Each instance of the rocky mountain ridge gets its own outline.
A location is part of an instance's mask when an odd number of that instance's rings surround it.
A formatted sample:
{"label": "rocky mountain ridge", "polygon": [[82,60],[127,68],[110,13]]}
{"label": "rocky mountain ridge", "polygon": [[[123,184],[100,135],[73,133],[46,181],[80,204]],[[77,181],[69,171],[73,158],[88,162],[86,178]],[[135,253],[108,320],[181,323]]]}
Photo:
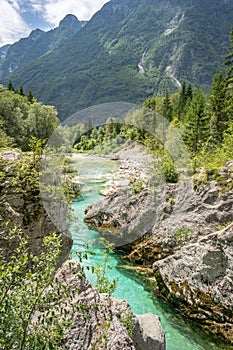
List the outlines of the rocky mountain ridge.
{"label": "rocky mountain ridge", "polygon": [[82,23],[78,20],[76,16],[72,15],[68,15],[60,22],[58,27],[47,32],[37,29],[33,30],[27,38],[24,38],[13,44],[9,46],[4,58],[0,64],[1,70],[1,75],[4,76],[8,75],[12,73],[19,68],[30,63],[31,62],[40,58],[57,48],[59,46],[64,45],[65,42],[79,31],[82,27]]}
{"label": "rocky mountain ridge", "polygon": [[[43,50],[46,55],[34,56],[30,62],[25,56],[25,61],[21,60],[14,62],[10,55],[10,49],[3,66],[2,82],[7,83],[10,78],[16,85],[22,84],[26,90],[31,89],[37,97],[45,103],[55,105],[60,113],[60,118],[63,119],[82,109],[98,103],[120,101],[140,103],[148,97],[158,94],[164,95],[166,90],[172,92],[177,91],[183,79],[195,85],[199,84],[207,88],[210,84],[213,76],[217,68],[221,67],[229,43],[233,12],[233,4],[229,1],[208,0],[188,2],[183,0],[140,0],[130,1],[112,0],[106,4],[79,32],[63,41],[51,50]],[[9,67],[19,67],[13,73],[9,74]],[[20,47],[18,54],[21,58],[22,52]]]}

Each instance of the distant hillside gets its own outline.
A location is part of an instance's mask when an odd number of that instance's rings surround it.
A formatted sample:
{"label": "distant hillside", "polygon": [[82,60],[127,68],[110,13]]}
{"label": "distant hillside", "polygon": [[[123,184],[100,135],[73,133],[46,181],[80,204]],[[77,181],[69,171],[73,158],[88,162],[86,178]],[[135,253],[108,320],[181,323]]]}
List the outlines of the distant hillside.
{"label": "distant hillside", "polygon": [[[95,104],[120,101],[139,103],[153,94],[164,94],[166,90],[172,92],[178,89],[181,81],[185,80],[195,85],[199,84],[204,87],[208,87],[217,68],[221,67],[229,42],[229,35],[232,27],[233,9],[233,1],[201,0],[112,0],[103,7],[78,33],[63,40],[41,56],[34,57],[30,54],[30,60],[21,59],[17,69],[11,74],[6,72],[11,63],[10,54],[12,47],[9,51],[4,66],[4,73],[1,79],[6,83],[10,78],[16,86],[21,84],[27,89],[32,89],[35,95],[45,103],[56,105],[62,119],[79,110]],[[37,50],[37,44],[31,51]],[[19,49],[18,56],[22,55]]]}

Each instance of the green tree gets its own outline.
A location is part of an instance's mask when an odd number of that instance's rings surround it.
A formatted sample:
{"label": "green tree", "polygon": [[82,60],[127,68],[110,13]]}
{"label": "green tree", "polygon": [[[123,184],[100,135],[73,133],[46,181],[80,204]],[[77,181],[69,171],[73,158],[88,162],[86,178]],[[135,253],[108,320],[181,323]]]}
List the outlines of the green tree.
{"label": "green tree", "polygon": [[156,109],[156,97],[152,97],[148,99],[147,99],[143,102],[143,106],[150,109],[155,111]]}
{"label": "green tree", "polygon": [[211,119],[211,135],[214,142],[221,143],[223,136],[224,131],[228,128],[228,116],[226,110],[226,82],[225,78],[222,73],[218,73],[214,75],[213,83],[211,89],[211,94],[209,100],[209,111]]}
{"label": "green tree", "polygon": [[171,103],[170,96],[167,91],[163,101],[163,117],[164,117],[169,121],[171,121],[172,120],[172,116],[173,112]]}
{"label": "green tree", "polygon": [[178,103],[178,116],[179,120],[181,120],[185,111],[186,102],[187,100],[186,87],[186,83],[187,82],[183,81],[181,86],[181,90],[179,94]]}
{"label": "green tree", "polygon": [[21,96],[25,96],[23,86],[21,85],[20,84],[19,93]]}
{"label": "green tree", "polygon": [[11,80],[10,80],[8,84],[8,90],[11,91],[15,91]]}
{"label": "green tree", "polygon": [[57,117],[57,113],[53,106],[45,106],[38,102],[34,102],[36,103],[30,104],[30,108],[28,114],[27,123],[28,133],[29,139],[32,135],[33,136],[40,139],[48,139],[59,124],[59,121]]}
{"label": "green tree", "polygon": [[184,139],[191,152],[196,153],[201,149],[204,143],[208,140],[209,134],[209,118],[206,112],[206,104],[205,97],[202,91],[198,87],[194,92],[192,100],[189,106],[186,114],[185,119]]}
{"label": "green tree", "polygon": [[32,103],[36,102],[35,101],[35,99],[33,95],[31,90],[29,90],[27,97],[29,102]]}
{"label": "green tree", "polygon": [[192,100],[193,94],[192,87],[190,83],[187,88],[186,94],[187,100]]}
{"label": "green tree", "polygon": [[229,120],[233,121],[233,28],[230,35],[231,43],[231,45],[228,50],[229,52],[227,56],[225,58],[225,65],[227,66],[226,83],[227,92],[226,95],[226,108],[228,115]]}

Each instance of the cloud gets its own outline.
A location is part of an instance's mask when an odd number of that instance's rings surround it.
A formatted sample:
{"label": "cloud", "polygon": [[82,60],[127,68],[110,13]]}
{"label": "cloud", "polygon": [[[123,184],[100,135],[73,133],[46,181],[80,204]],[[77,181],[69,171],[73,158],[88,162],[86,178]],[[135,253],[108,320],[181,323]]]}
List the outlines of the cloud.
{"label": "cloud", "polygon": [[18,7],[18,2],[16,1],[9,1],[9,3],[5,0],[1,0],[1,6],[0,4],[1,9],[0,14],[0,47],[6,44],[10,44],[13,43],[21,38],[26,36],[30,33],[31,29],[29,25],[24,21],[17,11]]}
{"label": "cloud", "polygon": [[68,14],[73,14],[77,16],[79,20],[89,20],[108,0],[26,0],[0,0],[0,47],[6,44],[15,42],[21,38],[28,36],[31,30],[37,28],[45,29],[47,30],[58,25],[61,20]]}
{"label": "cloud", "polygon": [[56,26],[58,25],[60,20],[64,18],[69,13],[76,15],[80,20],[89,20],[95,12],[96,12],[109,0],[68,0],[70,1],[64,0],[47,0],[47,2],[44,6],[45,11],[44,16],[45,20],[50,23]]}

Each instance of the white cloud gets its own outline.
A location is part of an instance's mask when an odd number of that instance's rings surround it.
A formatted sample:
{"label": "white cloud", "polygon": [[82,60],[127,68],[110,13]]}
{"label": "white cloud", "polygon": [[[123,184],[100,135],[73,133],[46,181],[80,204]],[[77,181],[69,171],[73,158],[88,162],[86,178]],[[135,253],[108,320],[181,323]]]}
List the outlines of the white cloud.
{"label": "white cloud", "polygon": [[[58,26],[59,22],[68,14],[73,14],[77,16],[79,20],[89,20],[108,0],[26,0],[0,0],[0,47],[6,44],[15,42],[21,38],[27,36],[33,28],[34,29],[33,23],[40,22],[42,27],[48,29],[52,27]],[[23,18],[25,18],[28,23],[27,24]],[[37,23],[34,27],[38,27]],[[32,23],[30,27],[29,23]]]}
{"label": "white cloud", "polygon": [[[30,33],[31,29],[29,26],[16,11],[17,7],[17,1],[11,1],[11,5],[5,0],[1,0],[1,2],[0,9],[1,7],[0,16],[0,47],[6,44],[10,44],[13,43],[21,38],[26,36]],[[13,8],[13,4],[14,2],[14,6]]]}
{"label": "white cloud", "polygon": [[44,16],[47,21],[55,26],[57,26],[60,20],[64,18],[68,14],[73,14],[77,16],[81,20],[89,20],[95,12],[96,12],[109,0],[47,0],[47,2],[44,6],[45,11]]}

